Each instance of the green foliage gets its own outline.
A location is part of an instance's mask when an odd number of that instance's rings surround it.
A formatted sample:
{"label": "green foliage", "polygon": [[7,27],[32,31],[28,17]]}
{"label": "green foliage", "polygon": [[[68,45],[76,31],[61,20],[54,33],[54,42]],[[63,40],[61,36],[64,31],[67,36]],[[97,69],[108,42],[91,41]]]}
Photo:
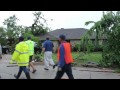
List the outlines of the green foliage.
{"label": "green foliage", "polygon": [[88,21],[84,23],[86,24],[84,25],[88,25],[92,23],[96,23],[93,21]]}
{"label": "green foliage", "polygon": [[[103,60],[100,61],[100,65],[103,66],[107,67],[120,66],[120,39],[119,41],[120,35],[120,11],[118,11],[115,13],[111,11],[107,12],[103,12],[103,17],[101,18],[102,19],[96,22],[94,22],[94,24],[90,30],[90,34],[93,34],[95,30],[96,34],[96,40],[98,40],[98,37],[103,37],[107,39],[107,41],[104,46],[103,48],[103,52],[102,54]],[[85,23],[88,24],[92,22],[90,22]]]}
{"label": "green foliage", "polygon": [[102,20],[104,21],[101,21],[105,23],[104,28],[106,31],[107,35],[108,39],[107,37],[108,41],[106,47],[104,50],[103,57],[103,61],[101,62],[104,62],[106,66],[113,66],[111,67],[116,66],[120,66],[120,43],[119,45],[120,41],[119,39],[120,37],[120,23],[119,25],[120,21],[120,12],[115,13],[111,12],[107,12],[107,13],[103,15],[103,19]]}
{"label": "green foliage", "polygon": [[80,51],[80,44],[78,43],[74,45],[76,46],[73,47],[73,51],[76,52]]}
{"label": "green foliage", "polygon": [[99,40],[101,25],[100,27],[100,22],[98,21],[99,22],[89,21],[84,23],[86,24],[84,25],[88,25],[92,23],[95,25],[89,29],[91,30],[87,33],[91,36],[95,35],[95,48],[98,48],[99,44]]}
{"label": "green foliage", "polygon": [[88,40],[87,47],[87,52],[89,53],[94,50],[94,45],[93,45],[91,40]]}
{"label": "green foliage", "polygon": [[81,51],[81,49],[86,53],[87,50],[87,53],[89,53],[94,50],[94,46],[91,40],[90,39],[89,35],[87,35],[87,32],[82,38],[80,42],[80,46],[79,46]]}
{"label": "green foliage", "polygon": [[[94,62],[98,64],[99,64],[99,63],[102,59],[102,53],[100,52],[96,52],[86,53],[86,54],[83,52],[77,53],[79,52],[73,52],[72,54],[74,61],[74,63],[73,64],[78,66],[82,64],[86,64],[88,62]],[[57,55],[55,54],[53,54],[53,59],[56,63],[58,60],[57,59]]]}
{"label": "green foliage", "polygon": [[[12,16],[11,16],[8,18],[3,21],[5,22],[3,22],[6,27],[5,29],[4,27],[5,35],[4,39],[7,40],[6,44],[9,44],[11,46],[10,49],[14,47],[16,43],[17,45],[18,41],[18,37],[24,32],[24,28],[21,26],[17,26],[17,24],[18,18],[14,15]],[[2,32],[2,34],[3,34],[3,33]],[[11,49],[11,51],[12,51],[12,50]]]}
{"label": "green foliage", "polygon": [[2,36],[0,40],[4,40],[4,44],[3,42],[2,45],[7,45],[7,46],[11,52],[12,53],[13,53],[15,46],[18,42],[18,37],[23,34],[25,30],[24,29],[22,26],[18,26],[17,23],[17,22],[19,19],[14,15],[12,16],[8,17],[10,18],[5,19],[3,23],[6,27],[7,28],[3,28],[1,31],[0,29],[1,33]]}
{"label": "green foliage", "polygon": [[82,52],[83,50],[85,54],[87,47],[87,43],[88,39],[86,35],[82,37],[80,43],[80,51],[82,48]]}
{"label": "green foliage", "polygon": [[35,55],[34,58],[36,62],[38,62],[42,61],[42,56],[38,54],[39,55]]}
{"label": "green foliage", "polygon": [[31,32],[26,32],[28,33],[24,33],[24,35],[23,35],[26,41],[29,36],[31,37],[33,41],[38,42],[39,41],[39,37],[35,37]]}
{"label": "green foliage", "polygon": [[17,20],[18,20],[16,16],[15,15],[11,16],[8,18],[4,20],[6,21],[3,22],[5,26],[6,24],[7,28],[5,28],[7,37],[9,39],[13,39],[19,37],[19,33],[20,35],[18,28],[16,24],[17,24]]}
{"label": "green foliage", "polygon": [[8,17],[10,18],[5,19],[3,23],[5,27],[6,28],[0,27],[0,43],[3,45],[7,45],[7,46],[10,50],[12,54],[13,52],[15,47],[18,42],[18,39],[20,35],[25,36],[25,40],[27,40],[27,37],[30,36],[32,37],[32,40],[36,42],[38,48],[39,47],[41,46],[41,43],[38,36],[37,38],[36,35],[39,36],[37,35],[45,34],[49,29],[48,27],[43,24],[47,24],[43,14],[40,12],[36,12],[32,14],[35,16],[34,22],[31,27],[23,26],[25,27],[17,25],[17,21],[19,20],[15,15]]}
{"label": "green foliage", "polygon": [[0,27],[0,44],[5,45],[6,45],[6,41],[7,43],[6,38],[6,33],[3,27]]}

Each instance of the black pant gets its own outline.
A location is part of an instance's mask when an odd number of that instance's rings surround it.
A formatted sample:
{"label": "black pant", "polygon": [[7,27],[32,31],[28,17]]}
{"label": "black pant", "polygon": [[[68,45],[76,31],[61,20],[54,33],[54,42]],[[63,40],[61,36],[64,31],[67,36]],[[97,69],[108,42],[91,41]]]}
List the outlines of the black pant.
{"label": "black pant", "polygon": [[19,78],[22,72],[23,70],[26,76],[28,80],[29,78],[30,80],[30,75],[28,70],[26,66],[20,66],[19,69],[18,75],[17,76],[17,80]]}
{"label": "black pant", "polygon": [[61,78],[64,74],[65,73],[68,75],[69,79],[74,79],[72,72],[71,64],[66,64],[62,69],[61,71],[57,71],[57,73],[55,79],[61,79]]}

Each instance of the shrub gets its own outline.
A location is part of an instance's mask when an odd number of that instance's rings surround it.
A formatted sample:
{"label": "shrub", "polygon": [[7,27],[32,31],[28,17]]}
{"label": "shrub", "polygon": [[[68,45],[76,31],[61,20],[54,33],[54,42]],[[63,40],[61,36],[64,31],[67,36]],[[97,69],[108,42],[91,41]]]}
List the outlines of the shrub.
{"label": "shrub", "polygon": [[80,47],[80,44],[76,43],[78,44],[75,44],[74,48],[73,46],[73,51],[75,52],[79,51]]}
{"label": "shrub", "polygon": [[94,45],[93,45],[91,40],[89,40],[87,44],[87,52],[89,53],[94,50]]}
{"label": "shrub", "polygon": [[34,58],[35,61],[38,62],[42,61],[42,55],[38,54],[39,55],[35,55]]}

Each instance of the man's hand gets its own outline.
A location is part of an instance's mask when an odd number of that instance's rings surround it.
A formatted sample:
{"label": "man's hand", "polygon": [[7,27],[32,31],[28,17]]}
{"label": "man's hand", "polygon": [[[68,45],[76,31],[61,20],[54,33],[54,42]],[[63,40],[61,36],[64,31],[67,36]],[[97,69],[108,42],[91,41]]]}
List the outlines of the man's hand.
{"label": "man's hand", "polygon": [[62,69],[59,65],[58,67],[58,71],[62,71]]}
{"label": "man's hand", "polygon": [[10,60],[10,62],[8,63],[12,64],[16,64],[16,61],[14,60]]}
{"label": "man's hand", "polygon": [[42,51],[43,54],[45,52],[45,48],[43,48]]}

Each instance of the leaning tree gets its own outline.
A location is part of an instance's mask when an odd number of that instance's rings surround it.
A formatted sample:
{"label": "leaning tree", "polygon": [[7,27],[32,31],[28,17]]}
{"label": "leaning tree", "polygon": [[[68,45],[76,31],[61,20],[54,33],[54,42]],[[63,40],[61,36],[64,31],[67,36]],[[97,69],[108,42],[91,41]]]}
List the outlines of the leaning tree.
{"label": "leaning tree", "polygon": [[34,22],[31,27],[32,31],[31,31],[33,35],[37,36],[38,35],[45,34],[49,29],[46,25],[45,27],[45,23],[47,26],[47,20],[45,19],[43,14],[41,13],[43,12],[38,11],[40,12],[35,12],[33,13],[34,17],[35,17]]}
{"label": "leaning tree", "polygon": [[102,34],[101,27],[101,21],[93,22],[95,21],[87,21],[89,22],[85,22],[85,25],[93,24],[93,25],[87,33],[88,33],[89,37],[90,38],[95,36],[95,48],[98,49],[99,45],[99,38],[101,38],[101,32]]}
{"label": "leaning tree", "polygon": [[101,62],[102,65],[105,66],[120,66],[120,38],[119,40],[120,36],[120,11],[115,12],[109,11],[107,12],[103,12],[103,17],[98,22],[94,22],[96,23],[92,26],[93,30],[91,29],[90,28],[89,32],[91,31],[92,33],[95,29],[95,28],[99,27],[99,30],[98,31],[100,35],[105,37],[107,40],[105,44],[104,45],[103,52],[102,56],[103,54],[103,60]]}

